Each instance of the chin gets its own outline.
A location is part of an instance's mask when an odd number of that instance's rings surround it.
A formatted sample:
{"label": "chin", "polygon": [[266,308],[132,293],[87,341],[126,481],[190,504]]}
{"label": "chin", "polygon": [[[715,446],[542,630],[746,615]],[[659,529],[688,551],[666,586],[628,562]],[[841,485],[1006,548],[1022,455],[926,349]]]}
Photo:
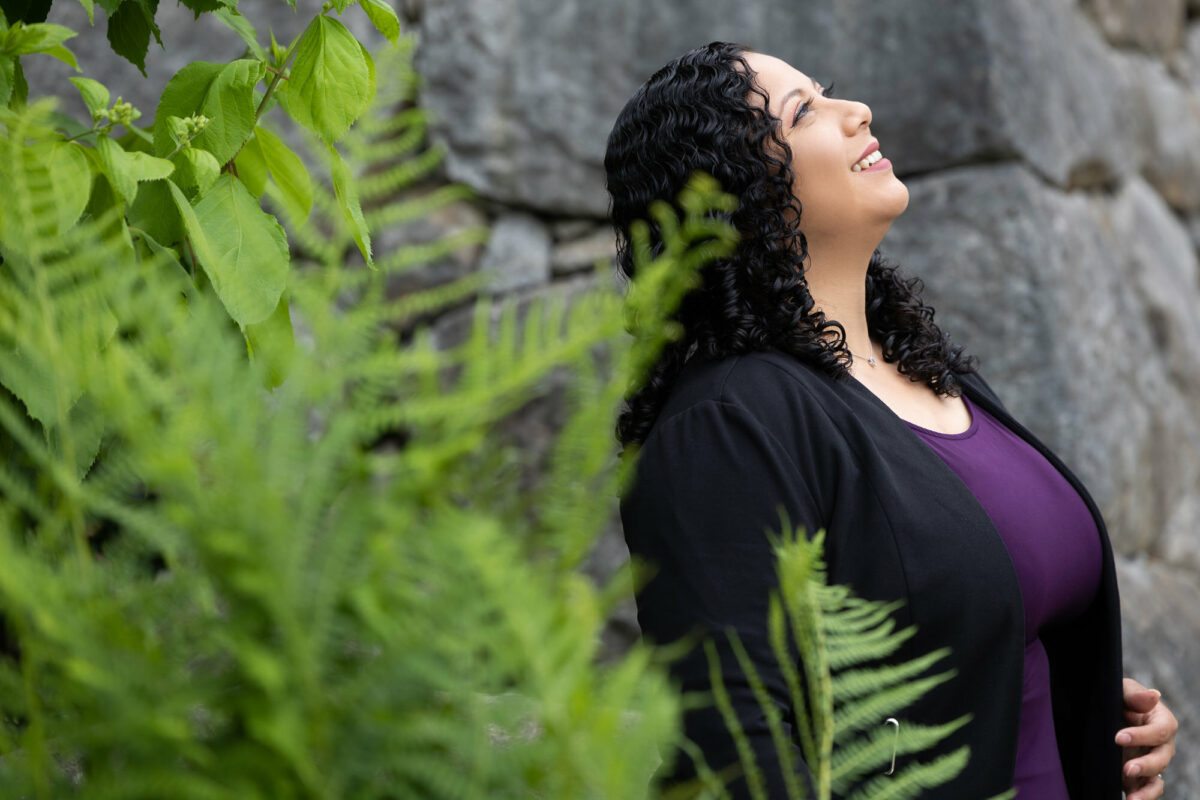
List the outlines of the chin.
{"label": "chin", "polygon": [[896,189],[894,199],[889,204],[890,218],[894,219],[898,217],[907,209],[909,200],[909,193],[906,186],[896,178]]}

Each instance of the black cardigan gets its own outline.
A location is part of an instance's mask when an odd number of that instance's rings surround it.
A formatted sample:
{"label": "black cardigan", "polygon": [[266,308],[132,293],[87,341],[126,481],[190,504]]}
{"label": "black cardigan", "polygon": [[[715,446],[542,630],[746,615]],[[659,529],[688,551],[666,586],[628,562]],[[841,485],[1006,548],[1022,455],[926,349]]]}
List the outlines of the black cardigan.
{"label": "black cardigan", "polygon": [[[895,657],[903,661],[948,645],[953,652],[934,669],[954,668],[958,673],[904,712],[888,714],[905,723],[938,724],[972,713],[973,720],[920,760],[969,744],[971,761],[957,779],[923,796],[948,800],[983,800],[1012,786],[1023,678],[1024,618],[1019,584],[1006,548],[986,513],[960,479],[893,411],[856,380],[834,380],[779,352],[744,355],[716,362],[689,362],[640,451],[635,478],[620,507],[630,554],[656,566],[656,574],[636,596],[643,635],[663,645],[697,630],[711,636],[723,654],[725,681],[773,797],[786,797],[765,718],[729,652],[723,630],[735,627],[791,730],[788,693],[766,639],[767,597],[778,584],[766,530],[779,531],[781,506],[793,526],[825,531],[830,582],[849,585],[865,599],[906,601],[894,616],[899,627],[917,624],[917,633]],[[1041,452],[1083,496],[1102,538],[1103,575],[1096,599],[1079,619],[1041,635],[1050,663],[1054,719],[1067,785],[1074,800],[1116,800],[1121,797],[1121,750],[1112,739],[1123,724],[1119,601],[1111,546],[1095,502],[1061,461],[1010,416],[981,377],[964,375],[965,394]],[[684,729],[714,771],[737,761],[734,745],[715,707],[686,712]],[[685,691],[705,691],[710,687],[704,650],[696,646],[670,668]],[[691,759],[680,753],[664,777],[665,788],[696,774]],[[730,786],[735,798],[747,796],[743,779]],[[793,761],[803,765],[798,746]]]}

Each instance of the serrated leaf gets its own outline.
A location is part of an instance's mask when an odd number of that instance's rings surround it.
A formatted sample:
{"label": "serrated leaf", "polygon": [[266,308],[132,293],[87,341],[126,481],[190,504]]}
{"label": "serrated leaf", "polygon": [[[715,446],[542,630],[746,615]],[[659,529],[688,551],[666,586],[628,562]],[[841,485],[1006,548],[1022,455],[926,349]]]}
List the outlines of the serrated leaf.
{"label": "serrated leaf", "polygon": [[268,177],[268,169],[260,147],[256,130],[256,134],[249,139],[239,152],[235,159],[235,165],[239,179],[246,185],[251,194],[258,198],[262,196],[265,190]]}
{"label": "serrated leaf", "polygon": [[10,57],[0,56],[0,106],[6,106],[11,98],[13,92],[15,81],[15,57]]}
{"label": "serrated leaf", "polygon": [[355,0],[330,0],[332,6],[337,11],[339,15],[347,9]]}
{"label": "serrated leaf", "polygon": [[109,137],[101,135],[97,139],[97,151],[106,174],[120,198],[125,202],[131,203],[137,195],[137,184],[141,181],[158,180],[170,176],[174,170],[174,165],[168,160],[155,157],[143,152],[127,152],[115,141]]}
{"label": "serrated leaf", "polygon": [[251,358],[259,362],[263,368],[263,383],[266,388],[272,389],[282,384],[290,370],[295,348],[294,335],[286,293],[281,296],[275,311],[264,321],[245,326],[244,333]]}
{"label": "serrated leaf", "polygon": [[44,54],[55,58],[70,66],[77,71],[79,70],[77,59],[73,52],[66,47],[61,45],[57,45],[41,51]]}
{"label": "serrated leaf", "polygon": [[231,4],[222,0],[179,0],[179,2],[193,12],[194,19],[198,19],[202,13],[211,12],[227,7]]}
{"label": "serrated leaf", "polygon": [[302,160],[277,136],[259,125],[254,138],[271,177],[278,188],[288,215],[293,223],[297,224],[306,220],[311,212],[313,201],[313,189],[310,175]]}
{"label": "serrated leaf", "polygon": [[267,61],[267,55],[257,40],[257,35],[255,29],[245,17],[232,8],[220,8],[213,12],[213,16],[233,30],[247,45],[253,55],[260,60]]}
{"label": "serrated leaf", "polygon": [[68,80],[74,84],[79,91],[88,110],[93,114],[100,110],[104,110],[108,108],[111,98],[109,90],[98,81],[83,77],[72,77]]}
{"label": "serrated leaf", "polygon": [[331,175],[337,201],[344,219],[349,227],[354,240],[369,266],[374,267],[370,234],[363,216],[354,177],[349,167],[335,148],[330,144],[329,149],[331,164]]}
{"label": "serrated leaf", "polygon": [[10,54],[21,55],[39,52],[43,52],[60,45],[67,40],[77,35],[75,31],[65,26],[49,23],[38,23],[18,27],[14,26],[9,32],[4,44],[4,49]]}
{"label": "serrated leaf", "polygon": [[219,178],[221,167],[219,163],[211,153],[196,147],[188,147],[181,150],[172,157],[171,161],[176,167],[176,173],[174,181],[177,185],[195,188],[198,194],[202,194],[208,191]]}
{"label": "serrated leaf", "polygon": [[384,0],[360,0],[360,5],[363,9],[374,26],[385,38],[394,44],[398,41],[400,30],[400,24],[398,16],[390,4]]}
{"label": "serrated leaf", "polygon": [[191,140],[195,146],[208,151],[223,165],[232,159],[252,133],[256,107],[253,89],[263,75],[264,64],[255,60],[241,59],[225,64],[198,61],[185,66],[167,83],[155,115],[154,136],[156,150],[159,155],[166,155],[175,149],[176,143],[171,134],[169,120],[172,116],[182,118],[202,114],[209,119],[209,124]]}
{"label": "serrated leaf", "polygon": [[9,103],[10,107],[17,108],[22,107],[27,103],[29,88],[20,58],[14,58],[14,70],[13,87]]}
{"label": "serrated leaf", "polygon": [[15,25],[20,22],[25,23],[40,23],[46,21],[51,5],[51,0],[5,0],[0,6],[0,18],[7,14],[6,24]]}
{"label": "serrated leaf", "polygon": [[299,123],[313,131],[328,144],[334,144],[369,106],[374,96],[373,66],[369,55],[341,21],[322,15],[314,18],[299,40],[286,92],[285,106],[289,114]]}
{"label": "serrated leaf", "polygon": [[168,245],[183,241],[185,234],[182,219],[175,205],[166,180],[146,182],[139,184],[137,195],[127,212],[129,225],[144,231],[158,242]]}
{"label": "serrated leaf", "polygon": [[243,183],[226,173],[193,207],[179,188],[167,182],[193,248],[215,291],[231,317],[240,324],[248,325],[263,321],[274,312],[285,287],[289,268],[289,252],[285,233],[275,218],[264,212]]}
{"label": "serrated leaf", "polygon": [[107,37],[113,51],[125,58],[137,67],[142,74],[146,77],[145,60],[152,34],[161,46],[160,32],[154,20],[159,0],[123,0],[114,12],[110,12],[108,19]]}

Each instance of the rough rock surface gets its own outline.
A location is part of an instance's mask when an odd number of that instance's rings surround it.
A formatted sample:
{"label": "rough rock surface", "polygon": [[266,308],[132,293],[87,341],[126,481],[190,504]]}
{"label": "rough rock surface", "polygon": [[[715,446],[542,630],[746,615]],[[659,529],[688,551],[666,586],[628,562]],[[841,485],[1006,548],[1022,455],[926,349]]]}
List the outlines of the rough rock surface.
{"label": "rough rock surface", "polygon": [[479,269],[495,274],[489,285],[493,292],[501,292],[523,287],[541,285],[549,280],[552,242],[549,231],[533,216],[526,214],[507,214],[496,221]]}
{"label": "rough rock surface", "polygon": [[1200,638],[1195,634],[1200,627],[1200,587],[1193,571],[1173,568],[1151,559],[1140,558],[1131,560],[1118,558],[1117,569],[1123,607],[1124,655],[1127,676],[1161,691],[1163,700],[1179,720],[1178,753],[1166,775],[1166,798],[1192,800],[1200,796],[1200,760],[1191,751],[1200,733],[1200,695],[1196,691],[1196,665],[1200,663]]}
{"label": "rough rock surface", "polygon": [[1115,45],[1136,47],[1159,55],[1167,55],[1176,47],[1186,18],[1186,0],[1156,0],[1149,2],[1142,0],[1085,0],[1084,5],[1094,18],[1108,40]]}
{"label": "rough rock surface", "polygon": [[1171,548],[1171,558],[1200,567],[1194,532],[1200,527],[1193,498],[1200,483],[1200,421],[1195,378],[1200,372],[1200,349],[1195,347],[1200,299],[1195,252],[1163,202],[1145,183],[1134,178],[1119,195],[1061,191],[1044,183],[1022,164],[1003,164],[951,170],[910,182],[910,206],[884,240],[883,250],[927,283],[927,297],[938,311],[940,323],[981,358],[983,371],[1015,413],[1078,471],[1104,511],[1117,549],[1128,554]]}

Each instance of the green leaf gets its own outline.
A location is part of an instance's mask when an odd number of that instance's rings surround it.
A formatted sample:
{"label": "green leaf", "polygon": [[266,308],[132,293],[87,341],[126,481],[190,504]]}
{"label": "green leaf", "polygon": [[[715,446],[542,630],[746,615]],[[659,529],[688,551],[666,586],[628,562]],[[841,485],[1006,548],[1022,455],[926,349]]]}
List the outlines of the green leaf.
{"label": "green leaf", "polygon": [[330,0],[333,7],[338,13],[339,15],[355,1],[353,0]]}
{"label": "green leaf", "polygon": [[65,26],[48,23],[40,23],[28,25],[15,26],[9,31],[4,44],[4,50],[11,54],[20,55],[38,52],[45,52],[60,45],[68,39],[77,35],[75,31]]}
{"label": "green leaf", "polygon": [[259,60],[266,61],[267,56],[264,50],[258,42],[256,31],[248,20],[234,9],[222,7],[213,12],[213,16],[233,30],[247,45],[253,55]]}
{"label": "green leaf", "polygon": [[281,297],[275,310],[265,321],[245,326],[244,333],[251,358],[259,362],[263,368],[263,383],[266,388],[272,389],[282,384],[290,370],[295,348],[294,334],[286,292]]}
{"label": "green leaf", "polygon": [[198,19],[202,13],[211,12],[234,5],[224,0],[179,0],[182,5],[193,11],[194,19]]}
{"label": "green leaf", "polygon": [[87,108],[94,115],[97,111],[107,109],[110,103],[111,97],[109,90],[98,81],[83,77],[72,77],[68,80],[74,84],[81,94]]}
{"label": "green leaf", "polygon": [[97,149],[104,169],[118,195],[126,202],[132,202],[136,196],[138,182],[163,179],[171,175],[175,167],[170,161],[141,152],[127,152],[116,141],[105,135],[97,137]]}
{"label": "green leaf", "polygon": [[51,0],[1,0],[0,9],[7,17],[7,23],[14,25],[19,22],[30,23],[40,23],[45,21],[51,6]]}
{"label": "green leaf", "polygon": [[57,59],[70,66],[77,71],[79,70],[77,59],[73,52],[64,46],[59,45],[47,49],[40,52]]}
{"label": "green leaf", "polygon": [[144,231],[158,242],[168,245],[180,242],[186,237],[181,216],[175,205],[166,180],[139,183],[137,195],[127,212],[129,225]]}
{"label": "green leaf", "polygon": [[288,216],[295,225],[308,219],[313,203],[313,188],[309,173],[302,160],[276,135],[259,125],[254,138],[266,166],[279,191]]}
{"label": "green leaf", "polygon": [[246,143],[239,152],[235,159],[235,165],[238,176],[255,197],[261,198],[265,190],[268,177],[268,169],[258,141],[258,136],[254,135]]}
{"label": "green leaf", "polygon": [[231,160],[253,132],[256,109],[254,87],[262,77],[265,67],[261,61],[242,59],[224,64],[197,61],[185,66],[168,83],[164,90],[155,116],[154,137],[156,150],[159,155],[168,155],[177,145],[171,134],[169,116],[182,118],[202,114],[209,119],[208,125],[192,140],[194,145],[208,151],[223,165]]}
{"label": "green leaf", "polygon": [[400,30],[400,24],[397,14],[386,0],[360,0],[360,5],[363,9],[372,23],[383,36],[395,45],[398,41]]}
{"label": "green leaf", "polygon": [[336,142],[368,107],[374,96],[373,66],[368,54],[341,21],[322,15],[314,18],[300,39],[285,95],[286,110],[296,121],[313,131],[328,144]]}
{"label": "green leaf", "polygon": [[207,192],[215,183],[220,176],[221,165],[212,154],[205,150],[194,147],[188,147],[181,150],[172,157],[171,161],[176,167],[177,173],[174,180],[178,185],[196,188],[199,195]]}
{"label": "green leaf", "polygon": [[225,173],[193,208],[179,188],[168,181],[174,202],[182,217],[187,234],[201,265],[230,316],[241,325],[248,325],[263,321],[274,312],[285,287],[289,268],[289,252],[285,233],[275,218],[265,212],[243,184],[231,175]]}
{"label": "green leaf", "polygon": [[0,56],[0,106],[6,106],[11,98],[13,92],[15,81],[16,58],[12,57]]}
{"label": "green leaf", "polygon": [[146,77],[145,62],[151,35],[161,44],[160,32],[154,20],[159,0],[123,0],[114,13],[110,13],[108,20],[107,36],[112,50],[134,64]]}
{"label": "green leaf", "polygon": [[89,25],[94,25],[94,5],[93,0],[79,0],[80,4],[85,10],[88,16]]}
{"label": "green leaf", "polygon": [[354,178],[349,167],[335,148],[330,144],[329,149],[331,161],[331,174],[338,205],[358,247],[368,265],[374,267],[370,234],[361,209]]}
{"label": "green leaf", "polygon": [[25,77],[23,66],[19,57],[14,59],[14,74],[12,95],[10,99],[10,106],[15,108],[22,107],[26,104],[28,97],[29,87]]}
{"label": "green leaf", "polygon": [[5,174],[0,179],[0,186],[4,187],[0,194],[0,241],[28,236],[31,232],[27,226],[32,224],[30,220],[24,219],[23,208],[14,204],[18,193],[24,194],[31,208],[38,208],[37,219],[47,224],[35,234],[48,239],[59,236],[75,224],[83,213],[88,202],[93,174],[79,145],[65,142],[43,142],[20,148],[21,159],[16,166],[24,174],[21,182],[29,187],[23,192],[14,191],[17,176]]}

